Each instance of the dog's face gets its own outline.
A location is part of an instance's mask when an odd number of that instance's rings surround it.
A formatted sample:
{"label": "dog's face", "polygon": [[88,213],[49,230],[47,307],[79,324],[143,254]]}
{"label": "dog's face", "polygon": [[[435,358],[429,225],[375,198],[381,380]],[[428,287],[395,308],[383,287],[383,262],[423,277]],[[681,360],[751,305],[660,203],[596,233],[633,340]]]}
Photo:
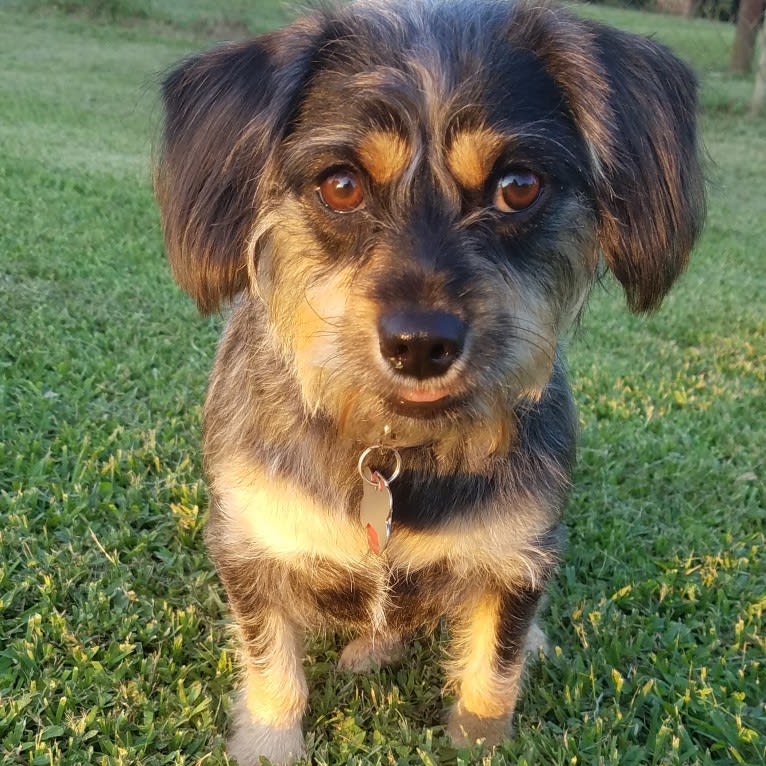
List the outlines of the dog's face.
{"label": "dog's face", "polygon": [[166,80],[167,129],[158,185],[170,257],[179,280],[207,311],[242,291],[265,304],[271,336],[297,380],[307,413],[326,413],[344,433],[373,441],[387,425],[401,444],[422,444],[450,433],[465,441],[467,433],[486,455],[504,448],[509,440],[509,403],[538,396],[549,380],[560,336],[577,318],[603,258],[624,286],[632,309],[655,308],[683,266],[702,220],[703,200],[693,124],[694,81],[685,68],[661,47],[543,8],[505,3],[417,3],[385,8],[365,3],[303,20],[286,29],[190,60]]}
{"label": "dog's face", "polygon": [[588,153],[550,75],[530,53],[516,51],[508,41],[496,42],[494,55],[487,60],[469,55],[462,60],[436,48],[433,37],[417,40],[424,30],[413,30],[408,54],[385,48],[371,60],[357,54],[373,45],[373,39],[344,38],[323,49],[324,62],[307,85],[292,128],[275,159],[270,198],[256,225],[253,274],[287,358],[293,359],[307,407],[326,411],[346,428],[391,426],[399,441],[421,443],[443,433],[446,418],[464,434],[468,421],[488,427],[488,447],[503,445],[506,405],[524,395],[535,396],[550,378],[558,336],[576,316],[597,266],[594,179],[580,172]]}

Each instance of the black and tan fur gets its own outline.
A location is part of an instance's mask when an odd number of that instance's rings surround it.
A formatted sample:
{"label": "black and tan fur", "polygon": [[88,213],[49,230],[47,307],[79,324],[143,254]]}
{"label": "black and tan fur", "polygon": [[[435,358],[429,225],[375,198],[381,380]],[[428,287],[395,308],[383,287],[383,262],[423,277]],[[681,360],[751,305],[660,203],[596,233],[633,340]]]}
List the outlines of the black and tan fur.
{"label": "black and tan fur", "polygon": [[[582,20],[553,6],[490,0],[366,0],[315,12],[283,29],[199,55],[182,64],[164,80],[165,133],[156,182],[169,258],[178,281],[206,313],[233,304],[212,375],[205,408],[204,453],[211,500],[207,541],[239,629],[245,675],[229,750],[243,764],[291,762],[304,753],[301,719],[308,699],[302,658],[304,630],[325,626],[352,627],[359,636],[343,652],[340,665],[357,671],[395,658],[411,633],[446,616],[453,640],[447,672],[456,697],[446,727],[454,742],[495,744],[509,733],[527,646],[536,639],[535,612],[561,548],[560,516],[574,462],[576,418],[558,343],[580,314],[602,262],[617,276],[634,311],[654,310],[683,268],[703,220],[704,202],[695,127],[696,85],[688,69],[659,44]],[[358,516],[362,487],[356,464],[362,449],[382,441],[402,455],[403,473],[391,486],[394,511],[391,543],[379,557],[370,551]],[[318,191],[326,179],[359,190],[364,202],[345,213]],[[509,183],[541,189],[531,205],[507,211],[498,195]],[[375,469],[391,472],[386,453],[377,452]],[[433,362],[445,350],[438,333],[450,337],[446,364]],[[424,367],[405,365],[418,352]],[[392,353],[383,341],[402,339]]]}

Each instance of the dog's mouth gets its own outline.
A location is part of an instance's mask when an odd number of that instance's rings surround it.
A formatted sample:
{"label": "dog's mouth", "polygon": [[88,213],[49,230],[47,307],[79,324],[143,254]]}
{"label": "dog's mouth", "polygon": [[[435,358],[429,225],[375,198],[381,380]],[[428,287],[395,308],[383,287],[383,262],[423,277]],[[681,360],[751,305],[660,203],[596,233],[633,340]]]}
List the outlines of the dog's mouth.
{"label": "dog's mouth", "polygon": [[388,403],[395,412],[406,417],[423,418],[431,418],[457,409],[463,404],[463,397],[446,389],[426,390],[421,390],[413,388],[402,388],[388,399]]}
{"label": "dog's mouth", "polygon": [[451,398],[451,393],[445,389],[439,389],[432,391],[423,391],[416,389],[400,389],[397,397],[400,403],[407,404],[412,404],[435,405],[447,399]]}

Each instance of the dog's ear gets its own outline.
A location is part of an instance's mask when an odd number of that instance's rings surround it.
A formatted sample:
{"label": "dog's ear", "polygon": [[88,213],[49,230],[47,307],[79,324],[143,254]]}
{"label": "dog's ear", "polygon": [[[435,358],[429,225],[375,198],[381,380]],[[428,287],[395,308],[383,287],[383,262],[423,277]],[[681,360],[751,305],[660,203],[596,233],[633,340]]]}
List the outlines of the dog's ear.
{"label": "dog's ear", "polygon": [[697,83],[693,73],[666,48],[650,40],[592,24],[595,35],[595,45],[608,86],[608,108],[603,117],[610,119],[611,141],[606,145],[592,144],[601,162],[602,182],[599,196],[600,218],[600,243],[606,263],[624,287],[630,308],[638,312],[657,308],[672,284],[685,267],[691,250],[704,222],[705,212],[704,183],[697,132]]}
{"label": "dog's ear", "polygon": [[629,307],[638,312],[656,308],[687,263],[689,253],[701,229],[705,214],[704,184],[697,134],[697,82],[691,71],[666,48],[648,39],[574,17],[566,11],[543,5],[528,11],[521,24],[523,39],[544,62],[562,90],[590,152],[599,213],[599,240],[605,261],[625,289]]}
{"label": "dog's ear", "polygon": [[254,218],[258,186],[269,155],[278,144],[293,114],[301,87],[308,75],[318,29],[306,20],[246,42],[228,45],[185,61],[164,79],[162,91],[165,113],[164,135],[155,173],[155,191],[159,202],[167,252],[177,282],[195,299],[201,312],[210,313],[248,286],[247,245]]}

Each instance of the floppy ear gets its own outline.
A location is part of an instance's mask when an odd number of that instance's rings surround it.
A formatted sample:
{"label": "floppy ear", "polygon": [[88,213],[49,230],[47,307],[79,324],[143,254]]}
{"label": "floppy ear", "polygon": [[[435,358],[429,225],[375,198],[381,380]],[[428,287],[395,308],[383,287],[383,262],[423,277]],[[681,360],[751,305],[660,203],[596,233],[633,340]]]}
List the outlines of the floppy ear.
{"label": "floppy ear", "polygon": [[666,48],[648,39],[575,17],[567,11],[542,4],[515,11],[513,31],[519,44],[528,46],[545,64],[563,92],[569,108],[590,152],[599,216],[599,242],[606,263],[624,287],[630,308],[638,312],[656,308],[684,267],[705,218],[704,180],[701,168],[696,119],[696,79],[689,69]]}
{"label": "floppy ear", "polygon": [[269,33],[246,42],[228,45],[185,61],[167,76],[162,85],[165,121],[161,150],[155,173],[155,192],[159,202],[167,254],[178,283],[195,299],[201,312],[210,313],[248,286],[247,243],[257,204],[257,188],[270,153],[279,143],[294,111],[301,86],[308,76],[317,31],[310,21],[303,21],[276,32]]}
{"label": "floppy ear", "polygon": [[691,249],[702,228],[705,216],[705,195],[697,133],[697,82],[691,71],[667,49],[651,40],[592,24],[595,46],[608,87],[608,104],[611,115],[611,145],[593,144],[601,160],[603,178],[599,202],[600,223],[599,240],[606,263],[624,287],[630,308],[637,312],[656,309],[672,284],[686,266]]}

